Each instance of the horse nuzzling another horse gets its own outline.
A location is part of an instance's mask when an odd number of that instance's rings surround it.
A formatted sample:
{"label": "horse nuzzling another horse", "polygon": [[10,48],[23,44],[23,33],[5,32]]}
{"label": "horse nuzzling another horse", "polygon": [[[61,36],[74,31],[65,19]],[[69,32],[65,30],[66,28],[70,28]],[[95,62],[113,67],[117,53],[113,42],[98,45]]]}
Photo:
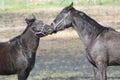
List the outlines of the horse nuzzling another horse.
{"label": "horse nuzzling another horse", "polygon": [[66,28],[73,27],[77,32],[85,48],[86,54],[87,54],[87,58],[89,61],[93,66],[94,70],[95,80],[107,80],[106,71],[107,66],[116,66],[120,65],[120,32],[118,32],[111,28],[102,26],[93,19],[83,12],[81,11],[76,10],[73,6],[73,2],[72,4],[64,8],[57,16],[53,21],[51,24],[51,25],[54,29],[55,32],[63,30]]}
{"label": "horse nuzzling another horse", "polygon": [[27,27],[24,32],[20,35],[12,39],[7,42],[1,42],[0,45],[0,75],[6,75],[17,74],[18,76],[18,80],[26,80],[29,75],[30,72],[33,68],[35,63],[36,53],[37,48],[38,48],[40,37],[43,37],[47,35],[52,33],[53,31],[53,29],[49,26],[43,23],[42,21],[38,20],[34,17],[31,19],[27,19],[27,18],[25,19],[27,24]]}

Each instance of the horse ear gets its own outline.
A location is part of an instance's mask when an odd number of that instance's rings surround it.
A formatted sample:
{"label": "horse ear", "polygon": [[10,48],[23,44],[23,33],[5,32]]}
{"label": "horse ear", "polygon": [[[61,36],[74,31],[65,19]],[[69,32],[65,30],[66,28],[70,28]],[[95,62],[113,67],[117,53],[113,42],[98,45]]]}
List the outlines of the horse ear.
{"label": "horse ear", "polygon": [[73,1],[69,6],[69,7],[73,7]]}
{"label": "horse ear", "polygon": [[26,18],[25,20],[28,25],[31,25],[35,20],[35,18],[31,19]]}
{"label": "horse ear", "polygon": [[69,10],[71,10],[73,7],[73,2],[66,8]]}

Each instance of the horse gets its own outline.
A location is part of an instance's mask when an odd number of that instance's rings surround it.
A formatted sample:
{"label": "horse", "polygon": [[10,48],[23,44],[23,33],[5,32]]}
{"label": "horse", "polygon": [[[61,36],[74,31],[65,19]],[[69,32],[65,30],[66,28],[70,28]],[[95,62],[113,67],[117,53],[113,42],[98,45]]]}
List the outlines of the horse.
{"label": "horse", "polygon": [[41,37],[47,36],[47,35],[52,33],[53,29],[49,26],[45,24],[40,20],[38,20],[34,17],[30,19],[26,18],[25,20],[27,24],[27,25],[26,29],[22,32],[23,33],[17,36],[12,39],[8,40],[10,41],[2,42],[0,44],[0,75],[8,75],[17,74],[18,78],[18,80],[27,80],[27,78],[29,75],[35,64],[36,53],[39,43]]}
{"label": "horse", "polygon": [[71,27],[73,27],[78,34],[84,46],[85,52],[86,52],[86,56],[88,60],[92,65],[94,70],[94,74],[95,80],[107,80],[107,76],[106,69],[108,66],[119,66],[120,64],[120,32],[117,32],[115,29],[108,27],[103,26],[97,22],[92,18],[90,17],[85,13],[74,8],[73,3],[63,9],[56,17],[51,24],[54,30],[54,32],[57,32],[65,29]]}

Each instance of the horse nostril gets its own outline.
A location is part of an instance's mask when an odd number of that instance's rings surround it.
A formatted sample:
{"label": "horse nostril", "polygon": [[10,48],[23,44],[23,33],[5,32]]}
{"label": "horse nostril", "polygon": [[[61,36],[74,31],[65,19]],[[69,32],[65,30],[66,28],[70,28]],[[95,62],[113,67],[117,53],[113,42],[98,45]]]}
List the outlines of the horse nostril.
{"label": "horse nostril", "polygon": [[53,26],[53,23],[49,24],[52,26]]}
{"label": "horse nostril", "polygon": [[44,32],[44,34],[47,34],[47,32]]}

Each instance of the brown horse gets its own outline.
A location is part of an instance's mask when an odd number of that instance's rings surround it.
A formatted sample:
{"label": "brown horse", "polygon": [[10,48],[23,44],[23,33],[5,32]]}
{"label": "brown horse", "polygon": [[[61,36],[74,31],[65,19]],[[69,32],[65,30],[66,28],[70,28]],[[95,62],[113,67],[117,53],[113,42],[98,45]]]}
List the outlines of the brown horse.
{"label": "brown horse", "polygon": [[26,19],[27,27],[24,32],[20,35],[12,39],[7,42],[4,42],[0,43],[0,75],[6,75],[17,74],[18,76],[18,80],[26,80],[31,70],[33,69],[35,62],[36,51],[38,47],[39,43],[39,38],[42,37],[43,37],[49,34],[53,31],[51,27],[45,24],[41,21],[37,20],[34,18],[30,19]]}
{"label": "brown horse", "polygon": [[76,10],[73,6],[73,2],[70,6],[66,7],[59,13],[55,19],[51,24],[56,32],[64,29],[69,27],[73,27],[77,32],[84,45],[86,51],[87,57],[87,58],[91,64],[92,64],[94,68],[95,78],[97,80],[107,80],[106,71],[107,66],[116,66],[120,65],[120,32],[118,32],[111,28],[105,27],[96,22],[95,20],[91,18],[86,14],[83,12]]}

